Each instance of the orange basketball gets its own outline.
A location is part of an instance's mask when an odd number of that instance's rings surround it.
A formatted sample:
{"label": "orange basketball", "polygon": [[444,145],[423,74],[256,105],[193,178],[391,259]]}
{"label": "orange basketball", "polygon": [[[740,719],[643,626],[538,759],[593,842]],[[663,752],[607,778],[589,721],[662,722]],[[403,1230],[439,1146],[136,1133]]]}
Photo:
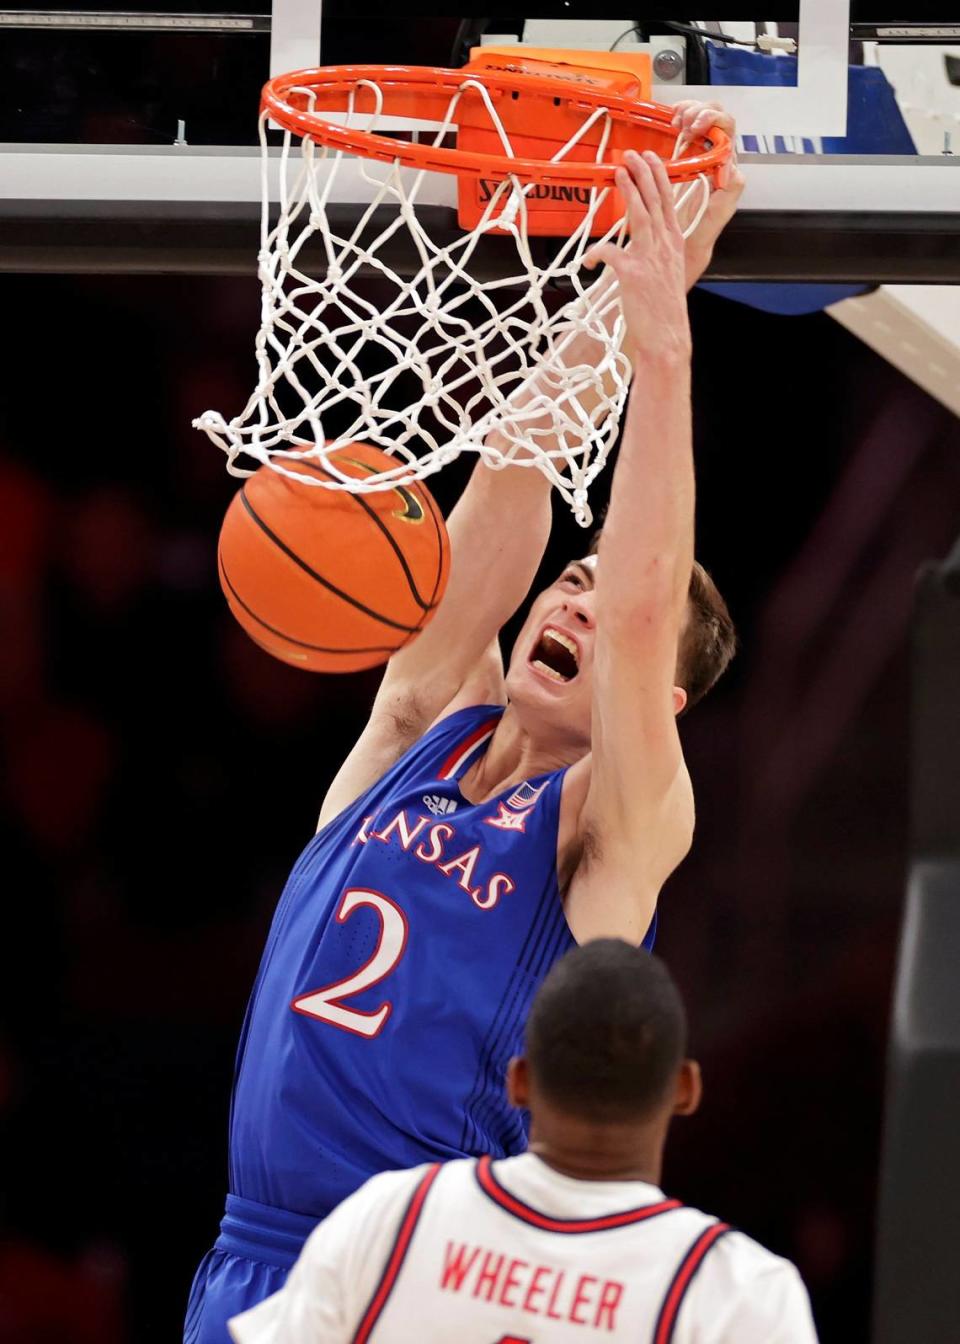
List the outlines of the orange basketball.
{"label": "orange basketball", "polygon": [[[219,538],[218,561],[220,581],[232,613],[254,641],[269,653],[295,666],[326,672],[354,671],[378,665],[417,635],[433,617],[442,597],[449,572],[449,544],[443,519],[428,490],[419,482],[364,494],[325,489],[293,480],[264,465],[244,485],[229,506]],[[359,478],[396,467],[398,461],[366,443],[352,443],[332,455],[341,471]],[[319,462],[289,459],[282,464],[298,475],[334,479]]]}

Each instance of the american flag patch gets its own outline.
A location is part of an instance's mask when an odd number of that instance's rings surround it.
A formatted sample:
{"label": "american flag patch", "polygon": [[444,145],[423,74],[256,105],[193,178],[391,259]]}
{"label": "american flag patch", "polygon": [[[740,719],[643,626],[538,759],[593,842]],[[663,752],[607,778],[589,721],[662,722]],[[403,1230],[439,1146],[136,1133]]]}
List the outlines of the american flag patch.
{"label": "american flag patch", "polygon": [[547,786],[547,782],[537,786],[525,781],[516,790],[507,801],[507,806],[517,810],[530,808],[537,800]]}

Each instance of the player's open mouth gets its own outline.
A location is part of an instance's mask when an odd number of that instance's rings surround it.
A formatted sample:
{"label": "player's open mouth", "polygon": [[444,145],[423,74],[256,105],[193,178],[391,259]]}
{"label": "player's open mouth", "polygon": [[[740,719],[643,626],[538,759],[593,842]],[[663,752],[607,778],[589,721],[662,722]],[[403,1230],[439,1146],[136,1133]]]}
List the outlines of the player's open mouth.
{"label": "player's open mouth", "polygon": [[552,627],[546,627],[534,647],[529,660],[532,667],[538,672],[559,683],[568,683],[577,676],[579,668],[579,651],[574,641],[568,636]]}

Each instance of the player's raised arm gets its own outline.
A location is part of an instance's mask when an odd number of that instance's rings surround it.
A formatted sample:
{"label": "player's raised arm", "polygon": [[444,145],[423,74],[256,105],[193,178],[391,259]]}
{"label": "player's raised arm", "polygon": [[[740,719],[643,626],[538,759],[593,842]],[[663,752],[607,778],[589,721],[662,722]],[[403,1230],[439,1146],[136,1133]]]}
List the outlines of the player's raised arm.
{"label": "player's raised arm", "polygon": [[[497,661],[490,648],[498,632],[525,598],[546,548],[551,524],[550,486],[540,471],[531,466],[492,470],[480,462],[448,521],[452,553],[451,575],[442,606],[425,632],[391,659],[377,705],[423,729],[449,704],[467,679],[477,675],[480,688],[500,691]],[[713,192],[708,208],[696,231],[681,245],[685,287],[693,286],[709,262],[716,239],[734,212],[744,183],[734,161],[728,169],[723,188]],[[691,135],[705,134],[715,124],[734,138],[734,120],[715,103],[686,102],[677,106],[676,125]],[[597,339],[584,327],[563,351],[563,364],[570,369],[579,366],[597,367],[609,354],[609,343]],[[614,279],[614,273],[601,275],[588,300],[609,335],[613,333],[619,305],[602,302]],[[510,398],[507,411],[521,412],[535,397],[551,395],[551,384],[544,374]],[[580,413],[589,419],[614,386],[608,376],[601,386],[586,386],[577,397]],[[542,452],[557,448],[547,415],[524,422],[524,430],[537,435]],[[495,426],[486,442],[502,451],[508,446],[504,436]],[[633,401],[644,394],[635,388]]]}
{"label": "player's raised arm", "polygon": [[643,939],[661,884],[687,851],[693,830],[693,801],[674,719],[684,696],[674,685],[678,645],[686,609],[694,556],[694,481],[690,395],[691,340],[687,316],[684,247],[667,176],[657,156],[629,154],[617,182],[629,203],[630,248],[603,247],[595,254],[618,274],[635,376],[596,569],[597,635],[593,693],[591,778],[578,824],[583,854],[568,891],[568,917],[578,941],[608,934]]}

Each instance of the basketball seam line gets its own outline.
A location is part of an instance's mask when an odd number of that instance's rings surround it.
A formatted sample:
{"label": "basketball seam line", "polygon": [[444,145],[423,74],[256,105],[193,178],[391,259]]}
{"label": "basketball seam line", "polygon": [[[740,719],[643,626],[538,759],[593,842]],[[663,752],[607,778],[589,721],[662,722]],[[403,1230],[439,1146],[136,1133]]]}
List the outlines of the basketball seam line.
{"label": "basketball seam line", "polygon": [[437,534],[438,550],[437,571],[430,603],[431,610],[437,606],[437,592],[443,572],[444,552],[444,539],[442,519],[438,518],[437,510],[431,494],[426,487],[422,486],[420,493],[427,505]]}
{"label": "basketball seam line", "polygon": [[[348,491],[355,502],[361,506],[385,537],[393,550],[404,572],[411,593],[415,601],[424,612],[432,610],[434,602],[426,603],[420,594],[405,555],[390,531],[361,494],[354,494]],[[338,479],[331,473],[314,462],[299,461],[298,465],[322,475],[332,481]],[[396,488],[385,485],[384,490]]]}
{"label": "basketball seam line", "polygon": [[349,604],[380,622],[395,629],[410,633],[418,629],[418,626],[411,626],[397,622],[375,611],[342,590],[314,570],[282,541],[257,514],[246,495],[245,488],[240,491],[241,502],[254,522],[274,544],[306,573],[316,581]]}
{"label": "basketball seam line", "polygon": [[297,646],[319,652],[346,655],[373,653],[391,653],[395,650],[390,646],[375,646],[352,648],[337,648],[322,646],[298,639],[272,626],[254,611],[240,596],[226,571],[221,552],[218,548],[218,561],[222,577],[236,601],[248,615],[266,630],[284,640]]}

